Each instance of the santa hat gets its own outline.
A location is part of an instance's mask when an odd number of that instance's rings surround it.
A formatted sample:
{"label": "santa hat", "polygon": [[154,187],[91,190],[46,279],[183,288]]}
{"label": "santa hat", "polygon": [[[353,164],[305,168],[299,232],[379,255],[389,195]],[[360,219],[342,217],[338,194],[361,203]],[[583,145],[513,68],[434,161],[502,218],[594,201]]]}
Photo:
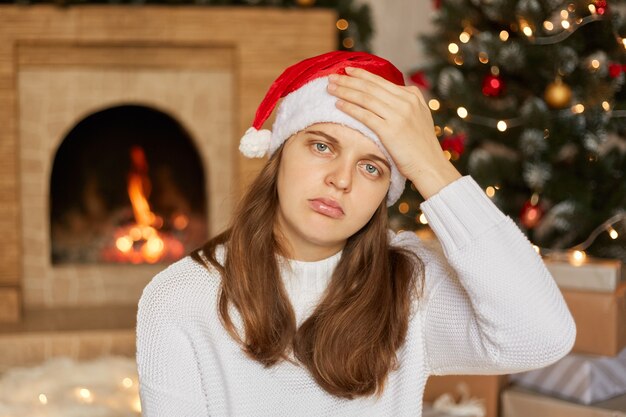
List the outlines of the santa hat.
{"label": "santa hat", "polygon": [[[390,207],[397,201],[404,189],[406,179],[401,175],[392,159],[375,133],[365,125],[338,109],[335,105],[337,98],[327,93],[328,76],[332,74],[345,74],[345,67],[363,68],[398,85],[405,85],[402,73],[390,62],[374,55],[362,52],[334,51],[304,60],[287,68],[273,83],[257,110],[252,127],[248,129],[241,139],[239,149],[247,158],[262,157],[273,154],[290,136],[316,123],[333,122],[355,129],[376,143],[387,159],[391,167],[391,175],[390,188],[387,195],[387,203]],[[284,98],[280,105],[271,131],[262,128],[280,98]]]}

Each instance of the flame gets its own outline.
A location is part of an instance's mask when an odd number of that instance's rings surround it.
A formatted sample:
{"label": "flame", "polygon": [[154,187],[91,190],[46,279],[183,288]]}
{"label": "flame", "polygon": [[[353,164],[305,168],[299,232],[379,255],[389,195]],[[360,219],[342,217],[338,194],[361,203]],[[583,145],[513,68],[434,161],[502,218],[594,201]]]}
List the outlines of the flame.
{"label": "flame", "polygon": [[[148,166],[145,154],[141,147],[135,146],[130,150],[131,168],[128,175],[127,189],[135,220],[134,224],[126,225],[118,228],[115,233],[113,247],[105,251],[104,255],[105,259],[120,262],[130,262],[136,264],[145,262],[154,263],[165,259],[170,260],[179,259],[184,253],[185,248],[182,242],[169,233],[160,233],[159,229],[163,226],[163,218],[152,212],[148,200],[151,189],[151,185],[148,175]],[[188,226],[189,220],[185,215],[181,214],[175,218],[173,225],[176,230],[182,230]]]}
{"label": "flame", "polygon": [[132,166],[128,180],[128,192],[137,224],[141,226],[151,226],[157,216],[152,213],[147,199],[149,195],[151,186],[148,176],[148,167],[144,151],[138,146],[131,147],[131,158]]}

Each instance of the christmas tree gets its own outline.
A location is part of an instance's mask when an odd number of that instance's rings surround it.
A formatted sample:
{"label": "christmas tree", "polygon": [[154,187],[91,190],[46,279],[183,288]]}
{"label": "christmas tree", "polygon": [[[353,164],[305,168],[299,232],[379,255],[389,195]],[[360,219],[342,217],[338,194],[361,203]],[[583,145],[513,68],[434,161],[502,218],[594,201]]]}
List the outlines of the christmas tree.
{"label": "christmas tree", "polygon": [[[472,175],[501,210],[514,219],[535,245],[546,249],[586,248],[590,237],[597,237],[586,252],[596,256],[626,260],[626,92],[622,91],[626,68],[626,24],[620,4],[601,0],[568,1],[556,0],[434,0],[434,32],[419,39],[429,60],[412,74],[411,80],[423,88],[433,115],[436,133],[446,154],[462,173]],[[391,214],[392,226],[397,229],[420,229],[426,221],[419,211],[421,196],[409,187]]]}

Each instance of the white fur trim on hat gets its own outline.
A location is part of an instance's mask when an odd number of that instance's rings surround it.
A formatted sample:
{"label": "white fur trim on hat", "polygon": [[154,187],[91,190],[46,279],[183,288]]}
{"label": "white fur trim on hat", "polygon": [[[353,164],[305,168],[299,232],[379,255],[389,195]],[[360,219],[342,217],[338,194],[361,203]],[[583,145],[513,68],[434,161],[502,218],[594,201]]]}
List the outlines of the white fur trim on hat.
{"label": "white fur trim on hat", "polygon": [[321,77],[313,80],[284,97],[277,111],[276,118],[272,128],[269,150],[270,155],[274,153],[287,138],[313,124],[318,123],[331,122],[338,123],[356,130],[375,142],[391,166],[391,175],[390,188],[387,195],[387,203],[389,207],[399,199],[405,187],[406,178],[401,175],[390,156],[375,133],[362,123],[338,109],[335,104],[338,98],[327,93],[328,77]]}

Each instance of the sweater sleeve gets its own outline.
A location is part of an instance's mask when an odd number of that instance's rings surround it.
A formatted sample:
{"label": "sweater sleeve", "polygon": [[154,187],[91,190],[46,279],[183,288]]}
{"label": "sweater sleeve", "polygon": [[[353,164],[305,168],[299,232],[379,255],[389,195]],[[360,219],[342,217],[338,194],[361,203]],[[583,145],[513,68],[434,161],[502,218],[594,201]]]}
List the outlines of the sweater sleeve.
{"label": "sweater sleeve", "polygon": [[546,366],[567,354],[573,346],[576,331],[573,319],[554,280],[526,237],[509,217],[499,210],[470,176],[465,176],[450,184],[420,205],[444,251],[432,251],[425,261],[426,287],[423,319],[426,364],[431,374],[497,374],[512,373]]}
{"label": "sweater sleeve", "polygon": [[140,386],[140,396],[143,417],[200,416],[208,416],[207,408],[196,357],[193,346],[182,324],[184,320],[176,310],[173,303],[178,302],[174,286],[167,279],[169,272],[166,270],[155,277],[144,290],[138,308],[136,336],[137,351],[136,355]]}

